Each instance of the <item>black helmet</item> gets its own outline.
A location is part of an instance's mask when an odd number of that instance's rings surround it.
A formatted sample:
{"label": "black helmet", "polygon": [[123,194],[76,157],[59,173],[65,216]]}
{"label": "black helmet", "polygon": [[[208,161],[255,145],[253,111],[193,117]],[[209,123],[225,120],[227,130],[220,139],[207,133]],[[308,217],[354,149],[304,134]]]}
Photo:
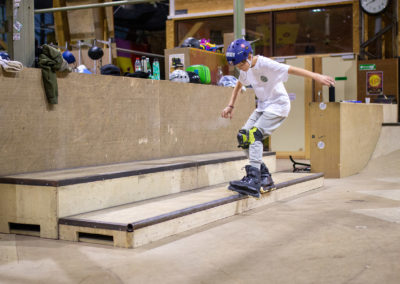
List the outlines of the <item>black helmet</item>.
{"label": "black helmet", "polygon": [[102,48],[96,46],[92,46],[88,51],[88,56],[93,60],[97,60],[103,57],[104,54]]}
{"label": "black helmet", "polygon": [[201,83],[200,78],[198,74],[194,72],[187,71],[189,78],[189,82],[192,83]]}
{"label": "black helmet", "polygon": [[189,37],[188,39],[187,37],[181,45],[181,47],[187,47],[200,48],[200,45],[199,40],[196,39],[192,37]]}
{"label": "black helmet", "polygon": [[100,70],[102,75],[109,75],[116,76],[120,76],[121,74],[120,68],[112,64],[109,64],[102,66]]}

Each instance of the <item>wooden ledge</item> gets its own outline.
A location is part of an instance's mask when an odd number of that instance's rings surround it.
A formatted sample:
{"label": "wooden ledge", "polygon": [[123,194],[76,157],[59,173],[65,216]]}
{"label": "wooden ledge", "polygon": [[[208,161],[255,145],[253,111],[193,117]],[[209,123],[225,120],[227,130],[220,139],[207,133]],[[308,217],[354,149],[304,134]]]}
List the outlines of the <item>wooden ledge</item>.
{"label": "wooden ledge", "polygon": [[[68,178],[52,178],[54,179],[40,177],[40,173],[31,173],[31,175],[36,177],[29,177],[30,174],[11,175],[2,177],[0,177],[0,183],[7,184],[12,184],[56,187],[77,184],[106,180],[153,173],[182,169],[193,167],[197,167],[246,159],[245,155],[239,155],[238,152],[233,152],[231,156],[219,158],[200,159],[201,155],[194,155],[195,157],[199,157],[199,159],[190,161],[173,162],[174,157],[167,160],[173,160],[166,165],[165,159],[137,162],[136,169],[132,170],[128,169],[118,170],[118,164],[109,165],[116,168],[105,173],[103,171],[86,175],[81,174],[87,169],[92,169],[101,168],[105,166],[84,167],[77,169],[70,169],[76,171],[76,176]],[[275,152],[264,152],[263,156],[272,156],[276,154]],[[144,167],[146,162],[151,163],[151,167]],[[60,170],[58,171],[52,171],[52,173],[61,173],[65,170]],[[185,157],[176,157],[176,159],[181,160]],[[140,168],[140,163],[144,164],[142,168]],[[50,172],[43,172],[43,174],[47,174]],[[211,155],[209,154],[204,154],[204,156]],[[190,158],[194,156],[186,156]],[[213,153],[216,155],[219,153]],[[132,163],[133,166],[136,163]]]}
{"label": "wooden ledge", "polygon": [[[179,210],[174,211],[164,214],[148,218],[138,221],[126,224],[108,222],[104,222],[80,219],[72,217],[60,218],[59,221],[59,225],[67,225],[71,226],[95,228],[121,231],[132,232],[135,230],[153,225],[184,216],[206,210],[219,206],[248,198],[247,196],[237,194],[204,203]],[[315,173],[303,177],[276,184],[276,190],[323,177],[324,177],[324,173]]]}

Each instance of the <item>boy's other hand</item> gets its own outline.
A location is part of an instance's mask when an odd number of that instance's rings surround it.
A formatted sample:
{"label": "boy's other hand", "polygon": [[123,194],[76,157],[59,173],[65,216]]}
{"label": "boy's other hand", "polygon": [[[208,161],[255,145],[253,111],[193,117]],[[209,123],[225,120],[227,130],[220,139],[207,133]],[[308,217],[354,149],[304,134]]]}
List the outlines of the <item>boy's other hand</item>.
{"label": "boy's other hand", "polygon": [[328,86],[333,86],[335,85],[335,81],[332,77],[316,73],[314,80],[317,81],[322,84]]}
{"label": "boy's other hand", "polygon": [[225,107],[221,114],[221,117],[225,118],[229,118],[232,119],[233,109],[232,107],[228,106],[226,107]]}

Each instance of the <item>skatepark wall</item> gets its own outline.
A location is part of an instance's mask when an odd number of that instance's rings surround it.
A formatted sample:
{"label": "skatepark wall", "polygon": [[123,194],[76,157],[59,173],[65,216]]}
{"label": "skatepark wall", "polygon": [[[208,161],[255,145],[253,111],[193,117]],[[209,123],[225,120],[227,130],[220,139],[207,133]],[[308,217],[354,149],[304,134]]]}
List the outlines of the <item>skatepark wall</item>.
{"label": "skatepark wall", "polygon": [[27,68],[16,74],[0,72],[0,175],[90,166],[140,160],[146,160],[187,155],[237,150],[236,134],[255,106],[253,89],[239,95],[232,120],[220,118],[221,110],[228,104],[233,88],[193,84],[188,84],[123,77],[80,74],[76,73],[58,74],[58,105],[49,105],[46,98],[40,69]]}

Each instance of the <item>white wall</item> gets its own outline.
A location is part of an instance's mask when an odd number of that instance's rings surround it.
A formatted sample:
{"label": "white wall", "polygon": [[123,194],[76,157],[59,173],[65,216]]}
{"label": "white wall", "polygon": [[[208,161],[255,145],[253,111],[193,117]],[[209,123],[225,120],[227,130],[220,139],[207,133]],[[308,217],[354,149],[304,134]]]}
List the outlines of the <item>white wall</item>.
{"label": "white wall", "polygon": [[[279,128],[272,134],[271,145],[271,151],[305,151],[305,107],[304,103],[305,95],[305,81],[303,77],[289,75],[289,78],[285,85],[288,94],[295,94],[295,99],[291,101],[291,110],[289,116]],[[285,63],[289,65],[298,67],[305,68],[305,58],[297,58],[295,59],[287,59]]]}

